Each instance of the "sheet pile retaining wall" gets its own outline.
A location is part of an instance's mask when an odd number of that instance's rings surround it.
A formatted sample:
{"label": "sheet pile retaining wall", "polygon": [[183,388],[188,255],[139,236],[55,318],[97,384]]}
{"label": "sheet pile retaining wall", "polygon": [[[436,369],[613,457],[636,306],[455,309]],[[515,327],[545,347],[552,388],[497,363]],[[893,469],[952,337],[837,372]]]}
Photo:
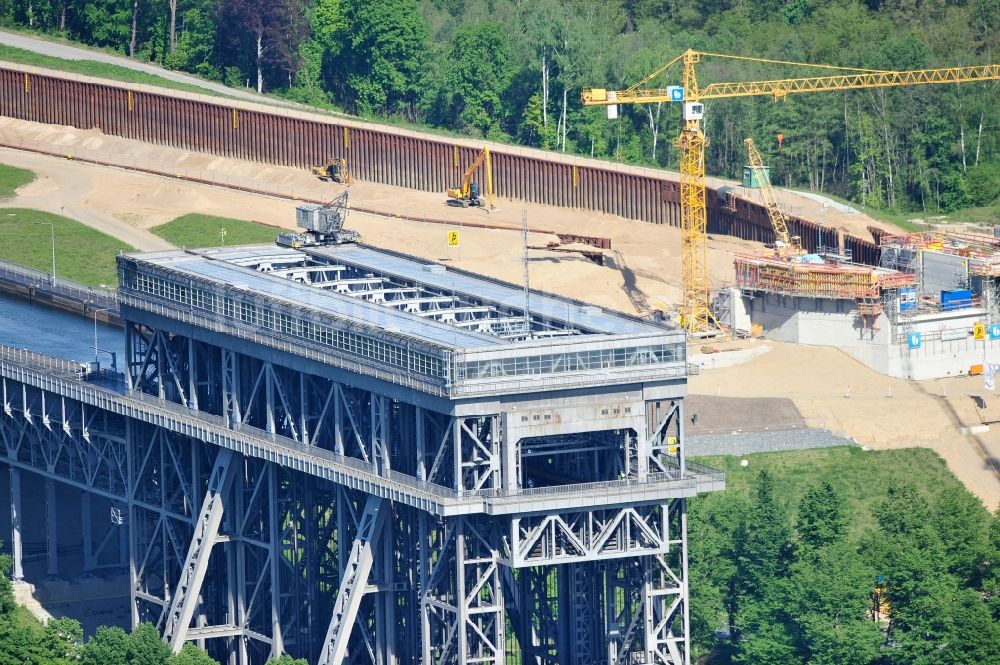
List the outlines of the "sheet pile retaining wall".
{"label": "sheet pile retaining wall", "polygon": [[[346,158],[352,178],[424,191],[440,191],[457,185],[466,166],[473,161],[479,149],[476,143],[350,120],[154,88],[37,73],[34,69],[6,65],[0,68],[0,115],[42,123],[100,130],[105,134],[250,161],[300,168],[322,164],[329,158]],[[510,146],[491,145],[494,185],[497,196],[529,202],[596,211],[657,224],[680,225],[679,183],[672,174]],[[707,195],[709,232],[730,234],[748,240],[773,241],[773,233],[764,207],[741,199],[734,213],[724,208],[711,188]],[[794,217],[788,229],[801,237],[806,248],[837,245],[836,239],[822,236],[835,232]],[[845,235],[843,243],[853,249],[856,261],[875,263],[875,244]]]}

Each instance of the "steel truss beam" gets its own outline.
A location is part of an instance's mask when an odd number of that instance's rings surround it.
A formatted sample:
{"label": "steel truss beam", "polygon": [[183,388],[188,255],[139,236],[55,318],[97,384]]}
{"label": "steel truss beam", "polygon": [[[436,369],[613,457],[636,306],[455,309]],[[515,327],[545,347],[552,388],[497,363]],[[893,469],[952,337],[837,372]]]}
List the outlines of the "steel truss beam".
{"label": "steel truss beam", "polygon": [[624,508],[514,517],[511,522],[512,567],[519,567],[556,564],[573,561],[590,561],[655,554],[665,554],[679,542],[679,537],[671,541],[670,534],[671,512],[677,509],[676,504],[645,506],[632,506]]}
{"label": "steel truss beam", "polygon": [[[334,265],[306,265],[302,263],[277,265],[270,259],[257,265],[245,261],[240,263],[294,281],[300,281],[325,290],[329,290],[392,307],[400,307],[411,313],[466,328],[503,337],[522,338],[526,336],[524,312],[516,308],[485,304],[472,297],[448,292],[422,284],[411,283],[396,277],[370,274],[368,267],[363,271],[356,266]],[[581,332],[567,323],[531,317],[532,331],[544,334],[571,335]],[[310,261],[323,262],[329,259],[313,255]]]}
{"label": "steel truss beam", "polygon": [[[681,499],[522,513],[515,518],[484,514],[442,518],[388,498],[379,498],[263,459],[221,449],[201,441],[1,377],[0,453],[16,473],[25,471],[72,486],[121,507],[124,525],[102,532],[84,549],[111,562],[115,533],[127,532],[133,622],[153,621],[176,651],[187,640],[204,646],[223,663],[257,665],[285,653],[314,662],[360,665],[506,665],[510,663],[597,665],[638,662],[689,665],[685,503]],[[317,376],[171,332],[133,324],[128,325],[130,385],[156,398],[222,418],[223,426],[280,442],[279,436],[370,465],[375,477],[403,473],[469,497],[544,495],[549,488],[524,486],[529,467],[547,482],[609,482],[622,484],[684,468],[681,400],[633,404],[630,420],[609,429],[550,434],[523,414],[465,411],[444,414],[352,384],[345,375]],[[370,296],[397,303],[409,289],[370,291]],[[508,430],[525,439],[510,442]]]}

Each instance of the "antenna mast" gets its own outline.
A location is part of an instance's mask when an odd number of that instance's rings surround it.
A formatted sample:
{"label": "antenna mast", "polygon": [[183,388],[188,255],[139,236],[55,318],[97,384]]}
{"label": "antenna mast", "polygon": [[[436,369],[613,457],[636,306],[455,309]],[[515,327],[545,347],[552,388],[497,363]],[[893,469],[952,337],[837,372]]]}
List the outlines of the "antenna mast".
{"label": "antenna mast", "polygon": [[531,336],[530,296],[529,279],[528,233],[527,216],[526,209],[522,209],[522,238],[523,254],[522,258],[523,268],[524,301],[525,335],[529,340]]}

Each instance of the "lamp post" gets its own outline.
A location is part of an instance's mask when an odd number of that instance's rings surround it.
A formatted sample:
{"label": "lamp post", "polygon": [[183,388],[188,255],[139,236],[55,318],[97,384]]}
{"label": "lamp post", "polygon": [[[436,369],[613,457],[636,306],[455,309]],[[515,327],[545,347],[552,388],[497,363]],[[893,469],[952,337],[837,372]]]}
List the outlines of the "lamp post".
{"label": "lamp post", "polygon": [[93,312],[94,326],[94,340],[95,362],[99,362],[98,354],[99,350],[98,345],[98,338],[97,313],[101,311],[109,311],[108,308],[94,308]]}
{"label": "lamp post", "polygon": [[40,225],[49,225],[51,233],[52,262],[52,284],[54,287],[56,276],[56,254],[54,232],[54,223],[48,222],[40,222],[36,221],[35,224]]}

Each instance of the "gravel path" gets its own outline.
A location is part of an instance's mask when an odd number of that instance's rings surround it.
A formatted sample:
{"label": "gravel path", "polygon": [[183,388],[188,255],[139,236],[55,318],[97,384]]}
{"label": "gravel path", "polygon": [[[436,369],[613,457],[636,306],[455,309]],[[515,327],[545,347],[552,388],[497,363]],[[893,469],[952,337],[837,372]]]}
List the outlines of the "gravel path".
{"label": "gravel path", "polygon": [[88,201],[94,189],[94,177],[109,177],[85,165],[68,160],[7,149],[0,149],[0,163],[6,164],[35,171],[37,177],[35,181],[19,189],[14,197],[0,202],[0,207],[30,208],[63,215],[116,238],[142,251],[156,251],[174,248],[172,244],[147,230],[140,228],[110,214]]}
{"label": "gravel path", "polygon": [[86,60],[116,65],[130,69],[143,72],[176,82],[198,87],[232,97],[262,103],[275,103],[271,99],[263,97],[255,92],[231,88],[219,83],[209,82],[197,77],[146,63],[136,61],[126,57],[114,55],[0,30],[0,43],[10,46],[55,57],[72,60]]}

